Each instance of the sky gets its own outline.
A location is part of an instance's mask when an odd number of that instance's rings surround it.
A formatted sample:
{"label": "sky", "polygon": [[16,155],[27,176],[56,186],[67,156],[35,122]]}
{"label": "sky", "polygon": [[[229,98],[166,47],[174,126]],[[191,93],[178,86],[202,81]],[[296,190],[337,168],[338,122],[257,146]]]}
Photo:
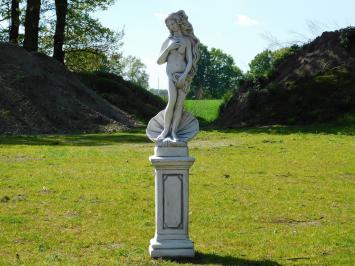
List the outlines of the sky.
{"label": "sky", "polygon": [[157,0],[117,0],[115,4],[105,11],[99,11],[94,15],[101,21],[103,25],[117,31],[124,29],[125,35],[123,39],[124,44],[122,50],[125,56],[131,55],[139,58],[146,65],[150,87],[157,89],[167,89],[167,80],[165,72],[165,66],[157,66],[156,61],[162,44],[169,34],[164,22],[165,17],[169,14],[180,10],[184,10],[194,28],[195,35],[199,38],[201,42],[211,48],[218,48],[233,57],[237,66],[244,71],[248,71],[248,63],[259,53],[266,49],[275,49],[295,43],[304,43],[313,39],[323,32],[343,28],[351,25],[355,27],[355,0],[299,0],[295,1],[287,0]]}

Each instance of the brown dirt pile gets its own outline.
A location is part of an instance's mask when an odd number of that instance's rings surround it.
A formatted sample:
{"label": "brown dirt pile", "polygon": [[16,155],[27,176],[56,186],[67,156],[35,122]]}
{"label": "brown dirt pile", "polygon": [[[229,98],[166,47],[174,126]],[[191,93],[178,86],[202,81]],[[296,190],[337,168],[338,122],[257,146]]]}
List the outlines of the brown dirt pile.
{"label": "brown dirt pile", "polygon": [[37,134],[60,133],[99,132],[108,132],[121,130],[137,125],[136,121],[128,114],[109,103],[83,84],[75,75],[67,70],[63,65],[52,58],[39,53],[30,53],[20,47],[0,42],[0,134]]}

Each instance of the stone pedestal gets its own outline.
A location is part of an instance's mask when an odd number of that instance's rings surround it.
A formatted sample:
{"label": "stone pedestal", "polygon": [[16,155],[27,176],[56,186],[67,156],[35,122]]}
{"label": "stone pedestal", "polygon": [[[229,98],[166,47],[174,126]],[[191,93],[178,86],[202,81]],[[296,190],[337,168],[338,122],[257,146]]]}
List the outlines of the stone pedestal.
{"label": "stone pedestal", "polygon": [[155,169],[155,202],[156,230],[154,238],[150,240],[149,252],[151,257],[155,258],[162,257],[194,257],[194,246],[188,235],[189,193],[189,169],[193,164],[195,159],[188,156],[188,150],[186,146],[185,149],[178,147],[170,147],[168,148],[155,148],[155,155],[149,158]]}

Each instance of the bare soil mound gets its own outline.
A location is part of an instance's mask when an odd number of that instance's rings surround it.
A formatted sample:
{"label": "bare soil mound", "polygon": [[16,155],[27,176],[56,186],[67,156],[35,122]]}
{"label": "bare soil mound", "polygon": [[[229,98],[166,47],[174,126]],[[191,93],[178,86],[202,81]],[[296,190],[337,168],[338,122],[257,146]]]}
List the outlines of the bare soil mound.
{"label": "bare soil mound", "polygon": [[297,51],[283,59],[267,79],[246,80],[231,99],[221,107],[219,118],[216,123],[221,126],[233,127],[238,126],[266,125],[275,124],[306,124],[333,121],[346,114],[355,114],[355,28],[352,27],[333,32],[325,32],[313,41],[301,47]]}
{"label": "bare soil mound", "polygon": [[37,134],[91,132],[107,132],[125,129],[138,125],[133,117],[108,102],[83,84],[76,75],[68,71],[63,65],[52,58],[40,53],[30,53],[20,47],[0,42],[0,134]]}

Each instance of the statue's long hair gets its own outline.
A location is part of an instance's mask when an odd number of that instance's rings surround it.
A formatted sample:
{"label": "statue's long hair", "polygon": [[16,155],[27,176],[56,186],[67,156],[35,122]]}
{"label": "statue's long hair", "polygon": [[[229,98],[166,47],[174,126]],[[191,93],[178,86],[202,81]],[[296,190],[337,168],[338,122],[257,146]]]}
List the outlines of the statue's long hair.
{"label": "statue's long hair", "polygon": [[[195,75],[197,71],[197,64],[200,57],[199,50],[199,44],[200,44],[199,40],[194,34],[193,28],[191,24],[188,20],[188,17],[183,10],[181,10],[171,14],[165,19],[165,24],[169,20],[174,20],[180,27],[182,34],[186,37],[188,37],[191,43],[192,53],[192,67],[189,73],[188,74],[187,80],[190,84],[191,83],[193,78]],[[170,32],[172,37],[173,33],[174,32]]]}

